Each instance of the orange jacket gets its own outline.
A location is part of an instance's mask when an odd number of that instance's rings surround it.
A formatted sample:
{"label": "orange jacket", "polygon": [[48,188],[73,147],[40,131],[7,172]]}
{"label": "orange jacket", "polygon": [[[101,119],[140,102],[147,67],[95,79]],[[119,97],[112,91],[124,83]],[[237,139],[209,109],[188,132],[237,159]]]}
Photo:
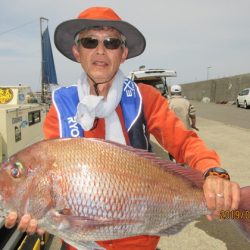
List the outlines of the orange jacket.
{"label": "orange jacket", "polygon": [[[164,97],[154,88],[148,85],[138,84],[142,96],[144,115],[146,120],[148,132],[153,135],[162,146],[179,162],[184,162],[190,166],[204,173],[209,168],[221,165],[218,155],[214,151],[208,150],[203,141],[199,138],[195,132],[186,129],[181,121],[177,117],[174,112],[169,109],[168,103]],[[99,245],[109,250],[154,250],[158,243],[160,237],[154,236],[137,236],[124,239],[98,242]],[[59,126],[57,114],[55,107],[52,105],[44,123],[44,132],[46,138],[59,138]],[[99,119],[96,128],[90,131],[85,131],[85,137],[100,138],[105,138],[105,126],[104,119]],[[116,111],[121,123],[127,144],[129,144],[128,135],[125,128],[121,109],[119,105]],[[68,246],[67,250],[73,250],[73,247]]]}

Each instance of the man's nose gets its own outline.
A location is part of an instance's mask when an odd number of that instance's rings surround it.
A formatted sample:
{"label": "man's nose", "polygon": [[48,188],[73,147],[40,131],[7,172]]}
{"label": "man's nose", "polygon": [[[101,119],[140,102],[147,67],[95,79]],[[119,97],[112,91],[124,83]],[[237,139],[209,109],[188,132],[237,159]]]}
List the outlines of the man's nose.
{"label": "man's nose", "polygon": [[106,49],[103,42],[101,41],[99,41],[96,50],[97,48],[97,53],[100,54],[104,54]]}

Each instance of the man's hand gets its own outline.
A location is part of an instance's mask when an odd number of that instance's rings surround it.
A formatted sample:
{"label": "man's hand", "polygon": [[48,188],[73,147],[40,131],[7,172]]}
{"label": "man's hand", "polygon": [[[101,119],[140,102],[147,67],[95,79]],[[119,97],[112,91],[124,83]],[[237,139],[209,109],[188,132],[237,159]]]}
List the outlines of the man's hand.
{"label": "man's hand", "polygon": [[238,184],[216,176],[208,176],[205,180],[205,182],[203,186],[203,189],[208,209],[211,211],[211,215],[207,216],[208,220],[212,220],[220,215],[220,211],[223,210],[235,210],[238,208],[240,200],[240,188]]}
{"label": "man's hand", "polygon": [[[32,234],[37,233],[40,235],[44,234],[44,230],[41,229],[37,227],[37,220],[30,218],[32,217],[28,214],[24,214],[26,215],[23,215],[19,223],[18,228],[20,231],[25,232],[26,232],[31,235]],[[7,228],[11,228],[16,225],[17,219],[17,213],[15,212],[10,212],[6,218],[5,221],[5,227]]]}
{"label": "man's hand", "polygon": [[194,123],[193,125],[192,123],[191,127],[196,130],[199,131],[199,130]]}

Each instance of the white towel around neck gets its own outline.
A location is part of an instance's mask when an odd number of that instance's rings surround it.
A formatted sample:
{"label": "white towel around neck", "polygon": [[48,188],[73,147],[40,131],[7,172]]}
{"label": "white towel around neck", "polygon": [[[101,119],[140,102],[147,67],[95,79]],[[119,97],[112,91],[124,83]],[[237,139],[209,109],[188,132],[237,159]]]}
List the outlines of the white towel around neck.
{"label": "white towel around neck", "polygon": [[95,118],[104,118],[105,122],[105,139],[121,143],[126,144],[120,121],[118,116],[115,110],[119,104],[122,94],[123,87],[123,83],[126,77],[119,69],[115,77],[110,88],[106,99],[102,96],[98,96],[90,95],[90,87],[88,82],[86,73],[82,73],[77,85],[78,89],[79,103],[77,107],[76,120],[81,126],[85,131],[89,131],[93,126]]}

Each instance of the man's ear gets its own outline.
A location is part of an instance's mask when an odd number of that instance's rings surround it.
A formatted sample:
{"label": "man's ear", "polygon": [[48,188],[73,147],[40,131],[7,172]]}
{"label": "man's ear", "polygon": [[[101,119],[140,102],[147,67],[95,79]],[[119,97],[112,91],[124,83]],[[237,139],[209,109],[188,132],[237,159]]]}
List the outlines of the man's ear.
{"label": "man's ear", "polygon": [[80,62],[80,55],[78,49],[76,45],[73,45],[72,50],[72,52],[77,62]]}
{"label": "man's ear", "polygon": [[121,63],[122,63],[127,59],[128,53],[128,49],[126,46],[123,50],[123,53],[121,59]]}

